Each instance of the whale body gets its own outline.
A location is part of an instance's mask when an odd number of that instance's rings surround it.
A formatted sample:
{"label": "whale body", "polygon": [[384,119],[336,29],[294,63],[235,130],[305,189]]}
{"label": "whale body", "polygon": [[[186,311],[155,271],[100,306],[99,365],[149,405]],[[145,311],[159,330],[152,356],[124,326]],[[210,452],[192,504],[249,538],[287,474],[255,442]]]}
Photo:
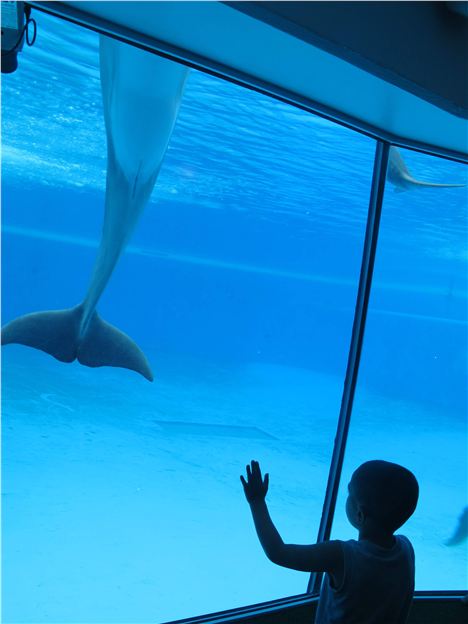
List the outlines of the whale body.
{"label": "whale body", "polygon": [[436,183],[426,182],[418,180],[412,177],[402,157],[399,149],[395,146],[391,146],[389,152],[389,159],[387,175],[388,181],[394,185],[397,191],[403,191],[421,187],[444,188],[463,187],[466,185],[464,184],[458,184]]}
{"label": "whale body", "polygon": [[31,313],[11,321],[2,328],[1,345],[16,343],[43,350],[63,362],[78,360],[81,364],[92,367],[113,366],[134,370],[152,382],[153,374],[145,355],[131,338],[101,318],[95,310],[98,302],[153,190],[176,120],[188,70],[184,66],[107,37],[100,36],[100,74],[107,142],[107,171],[104,220],[99,250],[87,292],[82,302],[74,308]]}

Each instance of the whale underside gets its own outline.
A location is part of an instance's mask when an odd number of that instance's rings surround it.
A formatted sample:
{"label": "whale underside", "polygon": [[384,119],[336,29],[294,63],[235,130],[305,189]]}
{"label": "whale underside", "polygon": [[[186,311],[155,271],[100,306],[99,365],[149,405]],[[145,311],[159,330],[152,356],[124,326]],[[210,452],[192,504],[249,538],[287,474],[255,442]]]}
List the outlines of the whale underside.
{"label": "whale underside", "polygon": [[152,382],[153,375],[146,356],[130,337],[101,318],[95,308],[153,190],[176,120],[188,71],[184,66],[107,37],[100,36],[100,74],[107,142],[107,171],[104,220],[100,245],[87,293],[80,304],[70,309],[43,311],[24,315],[8,323],[2,328],[1,345],[16,343],[42,350],[63,362],[77,361],[89,367],[114,366],[134,370]]}

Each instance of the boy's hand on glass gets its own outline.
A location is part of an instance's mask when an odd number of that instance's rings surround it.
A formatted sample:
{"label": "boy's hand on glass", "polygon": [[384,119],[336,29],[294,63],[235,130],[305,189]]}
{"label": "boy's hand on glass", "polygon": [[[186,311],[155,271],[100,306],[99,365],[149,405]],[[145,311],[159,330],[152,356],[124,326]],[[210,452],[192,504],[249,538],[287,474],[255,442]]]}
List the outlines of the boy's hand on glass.
{"label": "boy's hand on glass", "polygon": [[242,475],[240,477],[246,498],[249,504],[259,501],[264,500],[268,490],[269,480],[269,475],[267,472],[263,480],[262,477],[261,471],[258,461],[252,460],[250,465],[246,465],[247,482]]}

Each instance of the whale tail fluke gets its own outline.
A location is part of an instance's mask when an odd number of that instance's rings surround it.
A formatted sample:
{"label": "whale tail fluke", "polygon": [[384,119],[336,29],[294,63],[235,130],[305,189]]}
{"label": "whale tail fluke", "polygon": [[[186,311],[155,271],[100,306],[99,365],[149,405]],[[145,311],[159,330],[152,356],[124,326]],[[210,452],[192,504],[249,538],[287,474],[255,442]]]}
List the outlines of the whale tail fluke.
{"label": "whale tail fluke", "polygon": [[456,188],[465,187],[466,183],[434,183],[416,179],[411,175],[399,150],[396,146],[390,146],[387,176],[388,179],[395,187],[396,192],[400,192],[418,188]]}
{"label": "whale tail fluke", "polygon": [[423,188],[459,188],[467,186],[462,183],[453,184],[449,183],[436,183],[426,182],[414,179],[407,180],[408,186],[404,189],[400,190],[406,190],[410,188],[414,188],[418,187]]}
{"label": "whale tail fluke", "polygon": [[102,320],[95,311],[91,317],[84,335],[80,337],[80,329],[83,313],[82,305],[70,309],[46,311],[28,314],[15,319],[4,326],[1,333],[1,344],[5,345],[14,343],[29,346],[43,351],[63,362],[71,363],[76,359],[82,364],[91,367],[110,366],[126,368],[140,373],[150,381],[154,380],[151,369],[145,355],[132,339],[112,325]]}
{"label": "whale tail fluke", "polygon": [[76,358],[77,345],[81,318],[81,311],[79,307],[69,309],[38,312],[24,315],[15,319],[4,326],[1,332],[1,344],[5,345],[13,343],[29,346],[43,351],[63,362],[73,362]]}
{"label": "whale tail fluke", "polygon": [[148,361],[143,352],[131,338],[112,325],[104,321],[95,311],[92,316],[87,330],[79,345],[77,356],[78,361],[82,364],[90,367],[109,366],[126,368],[138,372],[150,381],[153,381],[153,375]]}

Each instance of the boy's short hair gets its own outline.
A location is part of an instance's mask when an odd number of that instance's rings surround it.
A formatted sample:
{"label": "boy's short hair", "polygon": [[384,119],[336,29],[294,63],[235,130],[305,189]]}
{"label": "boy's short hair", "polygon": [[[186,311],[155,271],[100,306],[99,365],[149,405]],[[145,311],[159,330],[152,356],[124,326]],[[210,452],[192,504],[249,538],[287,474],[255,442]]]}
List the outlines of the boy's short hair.
{"label": "boy's short hair", "polygon": [[419,493],[419,487],[415,476],[412,472],[400,465],[382,460],[371,460],[360,465],[353,474],[352,479],[355,488],[356,498],[368,514],[384,528],[392,533],[405,523],[413,513],[417,504]]}

